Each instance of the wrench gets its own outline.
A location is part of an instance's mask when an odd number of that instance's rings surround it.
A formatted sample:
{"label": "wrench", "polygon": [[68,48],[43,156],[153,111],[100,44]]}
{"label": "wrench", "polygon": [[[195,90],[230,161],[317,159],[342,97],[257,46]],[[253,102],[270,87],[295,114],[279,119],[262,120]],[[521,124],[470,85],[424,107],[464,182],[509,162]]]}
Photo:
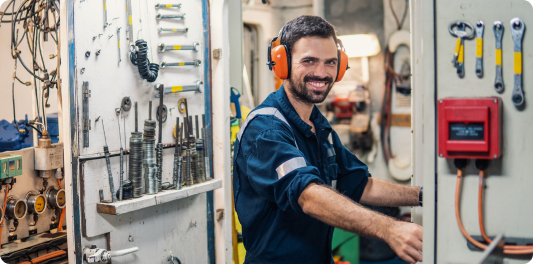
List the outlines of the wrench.
{"label": "wrench", "polygon": [[163,4],[157,3],[155,6],[156,9],[163,8],[173,8],[171,7],[181,8],[181,3],[179,4]]}
{"label": "wrench", "polygon": [[483,78],[483,40],[484,26],[484,22],[480,19],[476,24],[476,73],[479,78]]}
{"label": "wrench", "polygon": [[[457,69],[457,73],[460,78],[464,77],[464,39],[472,39],[475,35],[475,33],[473,25],[466,21],[456,21],[451,23],[449,27],[449,31],[451,35],[458,38],[457,41],[454,57],[453,61],[452,61]],[[466,27],[471,29],[470,33],[466,32]],[[455,31],[454,28],[458,28]]]}
{"label": "wrench", "polygon": [[525,29],[525,24],[520,18],[516,17],[510,20],[510,27],[512,36],[514,43],[514,86],[512,94],[512,101],[515,106],[521,106],[524,102],[524,97],[522,85],[522,42],[523,36]]}
{"label": "wrench", "polygon": [[496,42],[495,45],[495,56],[496,70],[495,85],[495,89],[498,93],[502,93],[504,89],[504,84],[502,74],[502,38],[504,31],[504,27],[501,21],[495,21],[493,27]]}
{"label": "wrench", "polygon": [[199,50],[199,45],[201,45],[197,42],[195,42],[191,45],[166,45],[163,43],[159,43],[158,46],[158,53],[162,53],[166,51],[173,50],[191,50],[195,52],[198,52]]}
{"label": "wrench", "polygon": [[[201,93],[201,92],[200,88],[203,83],[203,82],[198,80],[195,84],[191,85],[170,86],[165,86],[161,84],[155,84],[154,86],[154,90],[158,91],[160,87],[164,87],[164,91],[163,89],[164,94],[176,93],[187,92],[193,91]],[[159,93],[154,96],[159,99]]]}
{"label": "wrench", "polygon": [[199,66],[201,65],[201,61],[199,60],[193,60],[195,61],[181,62],[172,63],[162,62],[160,64],[160,68],[163,69],[169,66]]}
{"label": "wrench", "polygon": [[156,16],[156,18],[157,20],[173,18],[185,19],[185,13],[179,13],[175,15],[163,15],[159,13]]}

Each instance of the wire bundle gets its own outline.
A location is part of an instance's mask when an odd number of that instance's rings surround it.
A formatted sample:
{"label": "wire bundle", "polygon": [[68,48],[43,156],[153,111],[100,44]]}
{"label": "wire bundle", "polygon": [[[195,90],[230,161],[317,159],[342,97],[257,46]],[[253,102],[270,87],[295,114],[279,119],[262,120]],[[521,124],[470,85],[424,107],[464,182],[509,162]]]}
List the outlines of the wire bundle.
{"label": "wire bundle", "polygon": [[[35,93],[37,112],[37,117],[34,122],[26,125],[41,133],[46,127],[45,107],[49,107],[48,101],[49,89],[59,85],[57,81],[59,73],[57,69],[50,71],[46,68],[42,52],[41,41],[48,41],[49,33],[57,46],[59,35],[58,36],[59,18],[59,0],[25,0],[16,8],[16,0],[10,0],[3,12],[0,12],[0,26],[4,23],[11,23],[11,55],[15,61],[12,90],[13,96],[13,112],[15,120],[15,105],[14,92],[15,80],[26,86],[31,85],[31,82],[24,82],[17,77],[17,63],[20,62],[26,71],[32,75],[36,86]],[[20,54],[24,51],[18,50],[19,45],[24,41],[25,38],[28,45],[29,53],[32,57],[31,64],[23,61]],[[33,126],[42,115],[43,117],[43,123],[37,123],[43,127],[39,129]],[[37,86],[38,80],[43,83],[40,97],[39,90]],[[58,66],[59,64],[59,56],[56,56]],[[14,119],[16,128],[18,129],[18,124]],[[43,77],[39,76],[39,72],[42,73]],[[40,98],[41,104],[39,105],[39,96]],[[11,12],[6,12],[9,8]],[[52,26],[49,24],[53,22]]]}
{"label": "wire bundle", "polygon": [[159,65],[154,63],[150,63],[147,57],[148,49],[147,42],[139,38],[135,43],[139,51],[133,51],[130,55],[130,59],[133,64],[138,67],[138,70],[142,78],[147,80],[149,82],[153,82],[158,78]]}

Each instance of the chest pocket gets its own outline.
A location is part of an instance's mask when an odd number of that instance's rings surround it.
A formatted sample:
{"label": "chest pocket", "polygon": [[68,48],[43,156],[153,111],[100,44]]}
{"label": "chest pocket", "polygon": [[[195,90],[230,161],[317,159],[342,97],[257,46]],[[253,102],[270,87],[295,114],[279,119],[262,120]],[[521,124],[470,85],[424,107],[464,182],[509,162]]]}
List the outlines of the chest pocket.
{"label": "chest pocket", "polygon": [[334,189],[338,189],[336,188],[338,169],[338,165],[336,162],[336,154],[334,149],[332,145],[331,144],[327,144],[327,152],[326,150],[327,158],[327,165],[326,163],[327,168],[327,172],[331,186]]}

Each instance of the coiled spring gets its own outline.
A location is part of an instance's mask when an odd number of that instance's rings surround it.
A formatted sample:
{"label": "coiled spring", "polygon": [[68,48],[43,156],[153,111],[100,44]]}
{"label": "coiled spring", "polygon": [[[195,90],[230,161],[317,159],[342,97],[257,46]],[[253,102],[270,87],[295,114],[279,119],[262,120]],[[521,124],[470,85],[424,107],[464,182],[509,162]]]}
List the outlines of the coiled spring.
{"label": "coiled spring", "polygon": [[157,162],[157,169],[158,167],[157,174],[157,181],[158,191],[161,191],[162,189],[162,172],[163,154],[163,148],[162,143],[158,143],[156,148]]}
{"label": "coiled spring", "polygon": [[204,146],[203,139],[197,139],[196,144],[196,151],[197,155],[196,160],[196,173],[198,181],[197,183],[201,183],[206,181],[205,167],[204,150]]}
{"label": "coiled spring", "polygon": [[137,198],[138,197],[142,196],[142,177],[143,149],[143,140],[141,132],[132,132],[130,140],[129,168],[129,178],[133,185],[133,197]]}
{"label": "coiled spring", "polygon": [[153,82],[158,78],[159,65],[154,63],[150,63],[147,57],[148,49],[147,42],[141,39],[140,39],[135,42],[135,44],[139,50],[131,52],[130,57],[132,64],[138,67],[138,70],[142,78],[147,80],[149,82]]}
{"label": "coiled spring", "polygon": [[156,162],[155,147],[155,134],[156,120],[145,120],[144,128],[143,147],[143,163],[144,171],[145,189],[145,193],[150,194],[154,194],[158,192],[160,186],[158,186],[157,171],[158,171]]}

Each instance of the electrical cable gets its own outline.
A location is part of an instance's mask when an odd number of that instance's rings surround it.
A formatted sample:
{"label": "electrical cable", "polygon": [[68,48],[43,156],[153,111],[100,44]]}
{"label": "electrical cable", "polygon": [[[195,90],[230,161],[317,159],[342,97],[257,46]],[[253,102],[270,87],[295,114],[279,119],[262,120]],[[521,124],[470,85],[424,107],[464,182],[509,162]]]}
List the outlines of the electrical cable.
{"label": "electrical cable", "polygon": [[[457,176],[455,196],[455,209],[456,219],[461,232],[466,239],[475,246],[483,250],[485,250],[488,246],[476,240],[469,235],[463,226],[460,214],[459,200],[460,200],[461,187],[463,174],[463,170],[464,166],[462,167],[458,167],[457,172]],[[533,254],[533,247],[529,247],[522,249],[516,249],[510,248],[513,246],[504,246],[504,254],[519,255],[529,254]]]}
{"label": "electrical cable", "polygon": [[47,260],[63,255],[67,254],[68,253],[64,250],[59,250],[51,253],[46,254],[42,256],[34,258],[29,261],[21,262],[17,264],[35,264],[40,263]]}
{"label": "electrical cable", "polygon": [[[3,225],[5,217],[5,211],[8,197],[8,193],[10,184],[6,184],[5,190],[4,203],[3,201],[2,212],[3,212],[2,214],[3,216],[1,221],[0,222],[0,234],[2,233]],[[0,246],[1,244],[1,235],[0,237]]]}

